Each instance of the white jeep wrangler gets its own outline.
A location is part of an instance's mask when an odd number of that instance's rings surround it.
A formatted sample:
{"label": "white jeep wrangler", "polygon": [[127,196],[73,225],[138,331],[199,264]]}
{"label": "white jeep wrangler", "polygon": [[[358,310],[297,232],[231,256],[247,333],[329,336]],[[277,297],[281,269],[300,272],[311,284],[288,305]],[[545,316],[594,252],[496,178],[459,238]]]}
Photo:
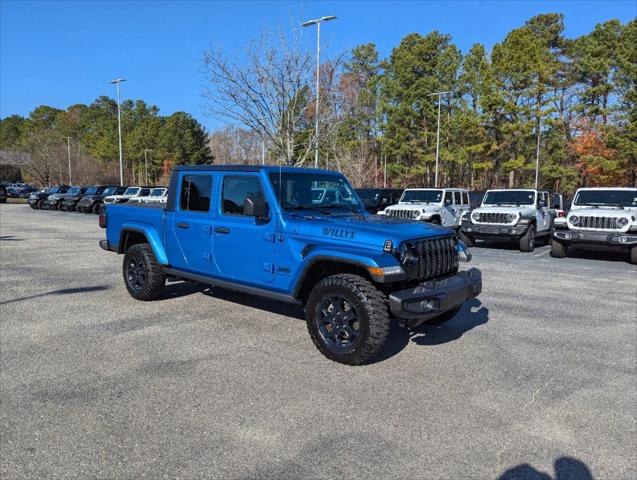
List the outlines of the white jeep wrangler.
{"label": "white jeep wrangler", "polygon": [[606,250],[630,252],[630,262],[637,265],[637,188],[582,188],[577,190],[570,211],[566,217],[556,219],[553,230],[551,246],[551,256],[561,258],[566,256],[570,247],[598,250]]}
{"label": "white jeep wrangler", "polygon": [[549,208],[550,202],[550,196],[548,191],[531,189],[500,189],[487,191],[483,199],[480,207],[463,216],[460,234],[460,239],[470,246],[474,245],[476,239],[514,241],[518,243],[520,251],[529,252],[534,250],[537,237],[542,237],[547,244],[550,240],[551,229],[555,218],[555,212]]}
{"label": "white jeep wrangler", "polygon": [[377,214],[406,219],[420,220],[453,228],[458,228],[465,213],[470,211],[470,207],[468,191],[464,189],[448,188],[439,189],[435,188],[414,188],[404,190],[398,204],[390,206]]}

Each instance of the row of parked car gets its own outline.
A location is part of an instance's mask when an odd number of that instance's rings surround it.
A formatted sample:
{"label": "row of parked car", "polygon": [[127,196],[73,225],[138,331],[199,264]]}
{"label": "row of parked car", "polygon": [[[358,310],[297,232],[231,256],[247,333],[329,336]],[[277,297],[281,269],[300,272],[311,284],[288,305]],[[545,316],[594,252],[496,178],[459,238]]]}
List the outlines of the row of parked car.
{"label": "row of parked car", "polygon": [[637,264],[637,188],[582,188],[577,191],[572,202],[563,195],[545,190],[527,189],[496,189],[483,192],[471,192],[465,189],[453,188],[415,188],[402,191],[365,189],[357,192],[370,210],[389,217],[422,221],[454,228],[463,242],[469,246],[474,246],[478,240],[515,242],[522,252],[532,252],[539,241],[551,245],[551,256],[559,258],[567,256],[570,249],[607,250],[628,253],[631,263]]}
{"label": "row of parked car", "polygon": [[84,213],[93,213],[98,214],[103,213],[105,205],[113,203],[122,203],[160,205],[166,202],[167,189],[163,187],[129,186],[97,185],[93,186],[56,186],[31,193],[28,198],[28,202],[32,209],[74,211]]}

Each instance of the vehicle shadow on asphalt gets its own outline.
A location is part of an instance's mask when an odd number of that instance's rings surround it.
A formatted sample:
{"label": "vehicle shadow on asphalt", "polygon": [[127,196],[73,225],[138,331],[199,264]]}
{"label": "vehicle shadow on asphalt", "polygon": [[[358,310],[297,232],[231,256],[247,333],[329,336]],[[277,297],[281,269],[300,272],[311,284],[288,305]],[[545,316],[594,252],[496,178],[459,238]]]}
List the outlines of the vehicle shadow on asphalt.
{"label": "vehicle shadow on asphalt", "polygon": [[22,241],[25,239],[20,238],[16,238],[15,236],[0,236],[0,241]]}
{"label": "vehicle shadow on asphalt", "polygon": [[572,258],[597,261],[598,260],[626,263],[629,255],[628,252],[619,252],[599,250],[594,250],[578,249],[574,247],[569,247],[567,258]]}
{"label": "vehicle shadow on asphalt", "polygon": [[528,464],[522,464],[508,470],[501,475],[497,480],[593,480],[592,474],[586,464],[577,459],[569,457],[560,457],[554,463],[554,468],[555,474],[553,477],[546,473],[537,470]]}
{"label": "vehicle shadow on asphalt", "polygon": [[421,325],[412,330],[403,327],[392,321],[392,326],[387,344],[384,350],[372,363],[381,362],[399,353],[411,342],[421,346],[434,346],[458,340],[466,333],[476,327],[487,323],[489,319],[489,309],[483,306],[479,300],[474,298],[464,304],[460,311],[452,318],[445,323],[436,325],[427,323]]}
{"label": "vehicle shadow on asphalt", "polygon": [[106,290],[112,288],[112,286],[106,285],[98,285],[100,286],[84,287],[61,289],[52,291],[18,298],[0,302],[0,305],[4,305],[8,304],[32,299],[52,295],[63,295],[83,293]]}
{"label": "vehicle shadow on asphalt", "polygon": [[226,290],[220,287],[207,287],[202,293],[210,297],[231,302],[245,306],[262,310],[276,314],[286,316],[300,320],[305,321],[304,311],[302,306],[261,297],[248,295],[240,292],[235,292],[230,290]]}

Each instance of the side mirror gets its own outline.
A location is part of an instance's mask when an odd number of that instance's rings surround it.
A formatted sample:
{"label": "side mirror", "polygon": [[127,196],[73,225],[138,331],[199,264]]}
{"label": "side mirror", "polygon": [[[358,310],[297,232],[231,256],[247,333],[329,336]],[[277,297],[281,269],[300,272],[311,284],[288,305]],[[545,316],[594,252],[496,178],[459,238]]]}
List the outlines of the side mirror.
{"label": "side mirror", "polygon": [[445,199],[444,203],[446,207],[447,206],[452,205],[452,203],[453,203],[451,199]]}
{"label": "side mirror", "polygon": [[540,200],[537,201],[537,206],[540,208],[544,208],[546,205],[545,201],[540,199]]}
{"label": "side mirror", "polygon": [[258,218],[263,218],[268,217],[268,211],[269,213],[268,205],[263,199],[259,198],[253,198],[252,196],[248,196],[244,201],[243,208],[243,214],[246,216],[250,216]]}

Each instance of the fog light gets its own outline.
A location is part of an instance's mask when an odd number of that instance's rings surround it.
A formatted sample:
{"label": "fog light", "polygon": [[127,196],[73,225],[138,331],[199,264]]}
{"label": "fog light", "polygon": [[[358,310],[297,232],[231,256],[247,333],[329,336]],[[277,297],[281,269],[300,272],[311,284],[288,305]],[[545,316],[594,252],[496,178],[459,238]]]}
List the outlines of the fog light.
{"label": "fog light", "polygon": [[471,232],[472,230],[472,228],[471,227],[467,227],[466,230],[466,231]]}
{"label": "fog light", "polygon": [[625,243],[629,241],[629,238],[624,236],[623,236],[621,237],[620,238],[620,243]]}
{"label": "fog light", "polygon": [[434,309],[435,307],[433,298],[428,300],[424,300],[420,302],[420,307],[423,312],[428,312]]}
{"label": "fog light", "polygon": [[567,232],[563,234],[563,238],[569,240],[573,237],[572,236],[571,233]]}

